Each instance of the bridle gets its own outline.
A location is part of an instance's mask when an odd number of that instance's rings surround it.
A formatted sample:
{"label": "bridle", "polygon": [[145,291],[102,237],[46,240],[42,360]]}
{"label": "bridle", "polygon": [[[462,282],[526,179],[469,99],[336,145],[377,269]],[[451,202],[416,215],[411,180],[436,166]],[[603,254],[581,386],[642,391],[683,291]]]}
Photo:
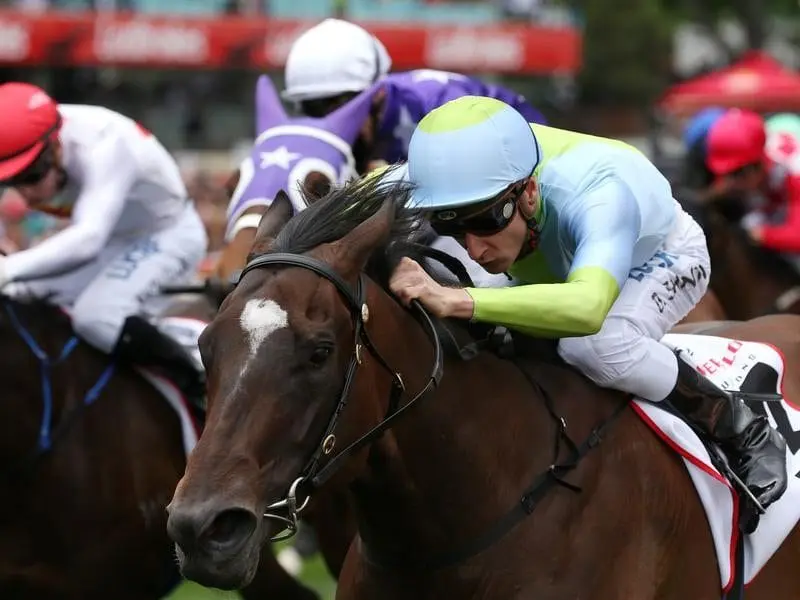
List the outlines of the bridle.
{"label": "bridle", "polygon": [[[366,277],[363,273],[359,275],[355,290],[324,262],[309,256],[289,253],[271,253],[254,258],[243,269],[237,279],[236,284],[250,271],[267,267],[297,267],[311,271],[333,284],[351,314],[354,331],[354,351],[346,370],[344,383],[337,402],[320,441],[300,474],[291,485],[285,498],[267,506],[264,518],[280,521],[285,528],[270,539],[274,541],[290,538],[296,533],[299,516],[306,507],[311,497],[311,492],[317,489],[342,467],[346,459],[378,438],[390,428],[420,400],[437,387],[443,374],[443,355],[441,341],[431,318],[419,302],[413,301],[412,305],[429,335],[434,348],[434,356],[432,372],[425,386],[401,408],[400,400],[405,390],[405,383],[400,373],[391,368],[370,339],[366,326],[370,316],[366,298]],[[364,347],[392,377],[392,382],[387,412],[381,422],[324,463],[323,459],[330,456],[336,445],[336,428],[340,416],[347,403],[357,370],[362,363],[362,352]],[[298,503],[301,486],[306,497]]]}

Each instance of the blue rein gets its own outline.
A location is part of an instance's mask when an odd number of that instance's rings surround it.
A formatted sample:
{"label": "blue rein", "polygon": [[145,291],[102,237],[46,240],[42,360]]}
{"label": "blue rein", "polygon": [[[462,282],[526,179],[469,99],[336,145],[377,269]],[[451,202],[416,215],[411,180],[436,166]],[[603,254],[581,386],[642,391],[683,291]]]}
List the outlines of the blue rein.
{"label": "blue rein", "polygon": [[[58,365],[68,358],[79,343],[78,337],[74,335],[69,338],[62,348],[57,358],[53,359],[41,348],[19,320],[11,303],[6,301],[3,304],[9,316],[12,326],[39,361],[41,366],[41,377],[43,400],[43,412],[36,449],[36,455],[42,454],[50,450],[53,445],[53,429],[52,425],[53,403],[51,375],[53,367]],[[85,395],[81,406],[73,410],[72,412],[82,409],[94,403],[113,375],[115,365],[112,361],[101,374],[98,379]]]}

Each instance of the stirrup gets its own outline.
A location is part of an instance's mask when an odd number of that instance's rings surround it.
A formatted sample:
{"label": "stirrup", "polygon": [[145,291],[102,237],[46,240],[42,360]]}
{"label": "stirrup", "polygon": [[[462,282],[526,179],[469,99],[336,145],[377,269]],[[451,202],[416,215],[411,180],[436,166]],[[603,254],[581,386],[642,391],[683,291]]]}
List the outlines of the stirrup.
{"label": "stirrup", "polygon": [[767,511],[764,507],[738,475],[734,471],[727,457],[717,443],[706,440],[706,447],[709,451],[713,463],[717,468],[730,482],[740,501],[740,507],[737,526],[745,534],[753,533],[759,525],[761,516]]}

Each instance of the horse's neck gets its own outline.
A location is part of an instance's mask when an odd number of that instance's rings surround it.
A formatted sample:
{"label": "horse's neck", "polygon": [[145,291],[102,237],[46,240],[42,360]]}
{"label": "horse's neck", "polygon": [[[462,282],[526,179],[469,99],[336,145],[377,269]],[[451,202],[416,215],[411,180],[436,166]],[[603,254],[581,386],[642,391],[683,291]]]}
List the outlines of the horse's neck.
{"label": "horse's neck", "polygon": [[783,293],[800,284],[800,277],[788,263],[781,263],[782,259],[778,256],[773,256],[769,250],[749,245],[731,229],[727,233],[728,244],[725,244],[727,256],[723,261],[715,261],[720,266],[715,269],[712,263],[712,283],[716,279],[715,288],[720,290],[719,299],[725,306],[727,315],[732,318],[745,320],[773,311],[776,301]]}
{"label": "horse's neck", "polygon": [[[376,555],[399,556],[419,548],[448,551],[479,536],[518,502],[523,491],[554,462],[556,421],[548,414],[544,400],[517,366],[486,353],[469,362],[447,361],[441,386],[371,449],[367,472],[354,485],[361,538]],[[431,346],[420,326],[397,308],[388,307],[395,315],[380,315],[381,323],[393,324],[381,328],[386,340],[394,340],[386,359],[400,370],[407,382],[407,394],[414,396],[424,383],[432,367],[431,352],[420,350]],[[579,444],[591,428],[598,423],[607,404],[581,395],[589,388],[579,376],[565,368],[535,365],[536,375],[552,375],[558,380],[547,382],[548,387],[565,386],[564,394],[577,394],[564,416],[571,422],[570,433]],[[567,454],[562,446],[561,461]]]}

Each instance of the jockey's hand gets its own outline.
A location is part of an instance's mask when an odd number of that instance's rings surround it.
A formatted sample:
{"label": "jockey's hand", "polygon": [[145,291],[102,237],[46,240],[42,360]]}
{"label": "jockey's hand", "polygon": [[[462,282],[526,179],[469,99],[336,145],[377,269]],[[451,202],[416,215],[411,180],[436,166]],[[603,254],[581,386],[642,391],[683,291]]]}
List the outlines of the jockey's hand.
{"label": "jockey's hand", "polygon": [[403,304],[407,306],[415,299],[419,300],[426,309],[439,318],[451,317],[469,319],[473,317],[474,307],[474,302],[472,298],[464,289],[445,287],[433,280],[416,261],[406,257],[401,260],[390,281],[391,290]]}

